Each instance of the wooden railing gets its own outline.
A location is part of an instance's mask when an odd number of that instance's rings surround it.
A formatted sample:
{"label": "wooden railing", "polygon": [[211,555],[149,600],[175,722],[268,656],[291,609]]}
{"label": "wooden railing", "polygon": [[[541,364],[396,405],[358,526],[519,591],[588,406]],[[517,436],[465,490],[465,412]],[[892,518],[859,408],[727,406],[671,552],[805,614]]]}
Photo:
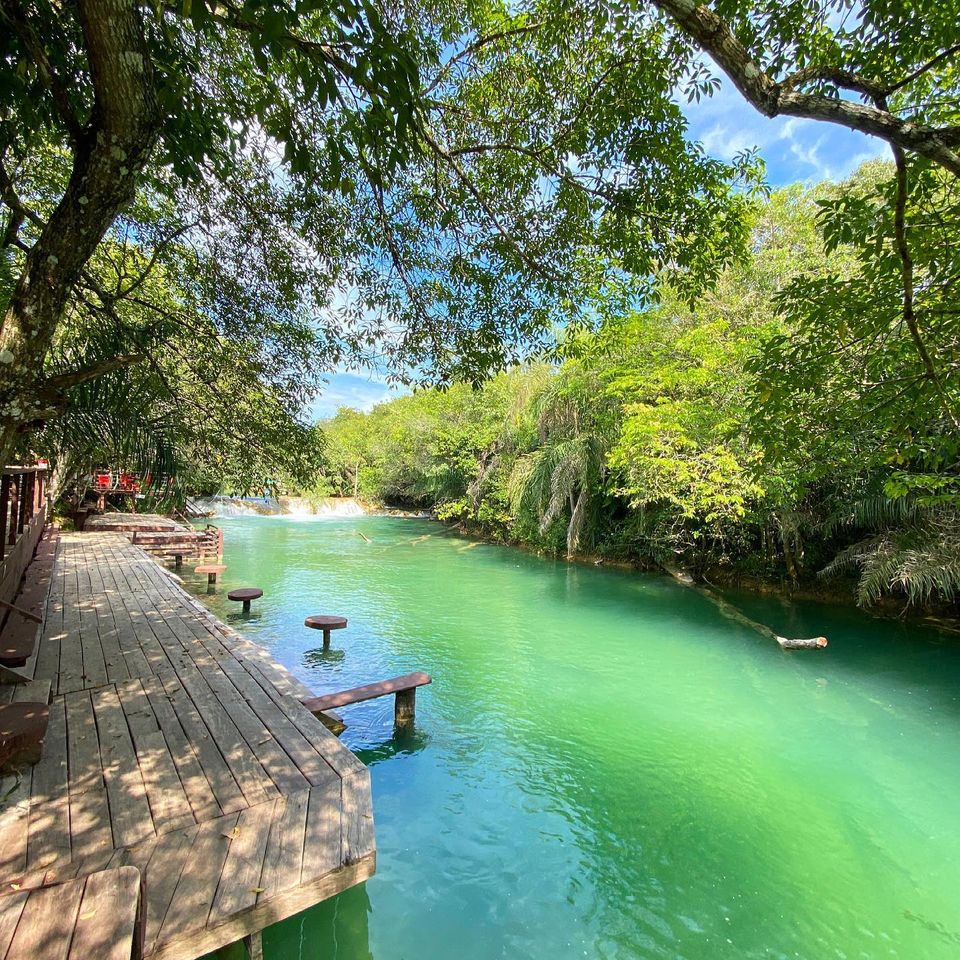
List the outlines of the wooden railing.
{"label": "wooden railing", "polygon": [[10,601],[18,586],[24,570],[32,557],[46,521],[47,511],[45,492],[47,466],[6,466],[0,476],[0,599]]}

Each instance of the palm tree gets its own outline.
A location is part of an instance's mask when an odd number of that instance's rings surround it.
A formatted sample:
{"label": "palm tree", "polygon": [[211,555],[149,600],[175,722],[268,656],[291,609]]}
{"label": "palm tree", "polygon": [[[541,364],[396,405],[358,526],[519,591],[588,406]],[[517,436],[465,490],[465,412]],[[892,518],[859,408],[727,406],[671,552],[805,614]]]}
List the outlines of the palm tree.
{"label": "palm tree", "polygon": [[566,551],[568,558],[574,554],[590,533],[591,507],[604,482],[606,472],[605,459],[614,422],[611,405],[593,373],[571,364],[547,383],[533,402],[537,433],[537,447],[517,459],[508,486],[512,509],[518,515],[526,513],[537,518],[540,534],[544,537],[554,524],[562,518],[566,523]]}

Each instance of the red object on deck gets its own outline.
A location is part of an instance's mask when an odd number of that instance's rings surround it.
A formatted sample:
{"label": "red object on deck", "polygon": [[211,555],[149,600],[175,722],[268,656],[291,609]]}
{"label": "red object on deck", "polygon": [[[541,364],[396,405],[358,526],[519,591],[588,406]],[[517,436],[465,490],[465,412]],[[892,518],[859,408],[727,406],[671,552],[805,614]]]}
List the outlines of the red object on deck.
{"label": "red object on deck", "polygon": [[94,485],[97,490],[108,490],[111,486],[111,477],[110,473],[96,473],[94,479]]}

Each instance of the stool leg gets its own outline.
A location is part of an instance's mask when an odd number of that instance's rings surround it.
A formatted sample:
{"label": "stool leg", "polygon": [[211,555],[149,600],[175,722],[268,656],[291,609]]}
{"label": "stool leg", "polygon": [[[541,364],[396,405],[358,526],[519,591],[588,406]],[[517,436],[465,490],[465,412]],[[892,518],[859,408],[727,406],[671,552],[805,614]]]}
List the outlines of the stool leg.
{"label": "stool leg", "polygon": [[407,690],[399,691],[395,697],[395,723],[398,725],[404,725],[412,723],[415,717],[416,688],[411,688]]}
{"label": "stool leg", "polygon": [[323,632],[323,650],[329,650],[330,646],[331,638],[331,631],[326,628]]}
{"label": "stool leg", "polygon": [[251,600],[244,600],[242,609],[244,614],[249,614],[251,609]]}

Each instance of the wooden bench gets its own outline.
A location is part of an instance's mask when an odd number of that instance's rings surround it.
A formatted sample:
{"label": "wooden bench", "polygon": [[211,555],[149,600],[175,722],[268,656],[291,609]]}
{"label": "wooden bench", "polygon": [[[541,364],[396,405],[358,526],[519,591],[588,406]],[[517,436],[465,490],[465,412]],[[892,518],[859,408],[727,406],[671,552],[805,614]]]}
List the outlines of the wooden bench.
{"label": "wooden bench", "polygon": [[94,873],[56,885],[16,891],[0,897],[0,960],[37,960],[56,957],[65,960],[140,960],[143,948],[140,871],[131,865]]}
{"label": "wooden bench", "polygon": [[392,694],[395,694],[395,723],[402,724],[412,722],[415,717],[415,704],[416,688],[432,683],[432,676],[423,672],[414,672],[409,674],[309,699],[302,702],[314,714]]}
{"label": "wooden bench", "polygon": [[49,708],[47,704],[36,701],[26,701],[4,704],[0,704],[0,772],[4,773],[37,763],[40,759],[49,719]]}
{"label": "wooden bench", "polygon": [[0,607],[0,667],[22,668],[34,653],[39,639],[45,606],[50,584],[59,536],[58,530],[51,529],[39,543],[33,559],[25,571],[20,588],[12,604],[4,602]]}

